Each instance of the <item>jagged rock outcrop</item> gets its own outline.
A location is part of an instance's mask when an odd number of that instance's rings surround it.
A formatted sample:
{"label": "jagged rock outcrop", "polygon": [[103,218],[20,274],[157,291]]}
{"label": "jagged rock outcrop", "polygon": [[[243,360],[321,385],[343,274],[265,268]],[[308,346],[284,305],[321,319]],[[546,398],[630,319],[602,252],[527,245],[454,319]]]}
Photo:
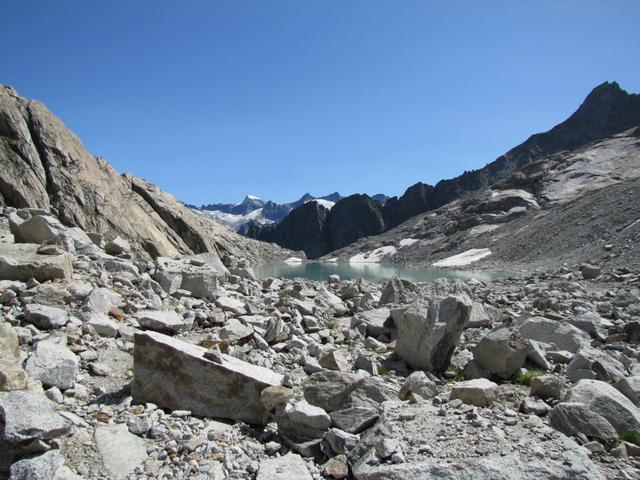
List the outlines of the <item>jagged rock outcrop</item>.
{"label": "jagged rock outcrop", "polygon": [[385,229],[385,225],[381,210],[381,205],[373,200],[367,195],[356,194],[343,199],[334,206],[328,216],[325,231],[325,235],[331,251],[350,244],[359,238],[382,233]]}
{"label": "jagged rock outcrop", "polygon": [[264,255],[278,255],[278,249],[241,237],[228,229],[193,213],[174,197],[142,179],[129,175],[120,175],[104,160],[88,153],[78,138],[40,102],[20,97],[11,87],[0,86],[0,203],[8,206],[38,208],[51,211],[66,225],[79,227],[88,232],[100,233],[109,239],[119,235],[130,240],[135,251],[156,257],[205,252],[216,252],[220,255],[232,254],[255,260]]}
{"label": "jagged rock outcrop", "polygon": [[386,229],[382,213],[382,205],[365,194],[357,194],[341,199],[329,210],[319,203],[314,201],[309,201],[294,209],[277,225],[260,228],[255,225],[251,226],[247,236],[274,243],[293,250],[302,250],[310,258],[317,258],[329,252],[347,245],[364,236],[381,234]]}
{"label": "jagged rock outcrop", "polygon": [[272,241],[280,245],[291,245],[293,250],[302,250],[311,258],[315,258],[324,254],[327,250],[327,246],[323,232],[329,210],[322,205],[314,201],[310,201],[291,211],[291,213],[273,230]]}
{"label": "jagged rock outcrop", "polygon": [[386,230],[390,229],[402,223],[411,217],[432,209],[433,186],[419,182],[408,188],[400,198],[394,197],[388,199],[384,206],[383,213]]}

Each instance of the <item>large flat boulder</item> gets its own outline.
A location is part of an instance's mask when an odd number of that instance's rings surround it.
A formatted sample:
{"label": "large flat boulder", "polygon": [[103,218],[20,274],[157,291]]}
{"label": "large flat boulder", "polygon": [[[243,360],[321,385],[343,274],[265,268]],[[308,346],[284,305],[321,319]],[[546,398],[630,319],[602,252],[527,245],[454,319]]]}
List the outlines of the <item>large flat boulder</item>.
{"label": "large flat boulder", "polygon": [[418,297],[413,303],[406,307],[392,310],[391,314],[397,329],[397,338],[396,353],[410,366],[415,369],[439,372],[445,371],[449,365],[450,359],[462,333],[469,320],[472,307],[471,293],[467,286],[459,281],[439,280],[421,287]]}
{"label": "large flat boulder", "polygon": [[114,480],[121,480],[127,478],[143,461],[147,459],[147,451],[144,440],[130,433],[125,424],[117,424],[96,428],[94,436],[96,443],[97,449],[105,469]]}
{"label": "large flat boulder", "polygon": [[603,417],[612,425],[619,434],[627,432],[633,432],[640,433],[640,410],[626,397],[612,386],[602,381],[585,379],[578,382],[567,394],[566,401],[582,403],[594,412]]}
{"label": "large flat boulder", "polygon": [[575,354],[580,348],[590,345],[590,338],[588,334],[567,322],[561,322],[547,318],[538,316],[534,316],[524,319],[518,326],[518,332],[526,339],[533,340],[551,345],[558,350],[565,350]]}
{"label": "large flat boulder", "polygon": [[474,360],[483,368],[493,374],[501,378],[506,379],[510,378],[516,374],[523,365],[527,355],[528,349],[527,344],[515,329],[505,328],[501,328],[491,332],[481,339],[473,351]]}
{"label": "large flat boulder", "polygon": [[33,278],[41,282],[58,279],[70,280],[72,276],[72,266],[70,256],[66,253],[58,255],[43,255],[38,253],[39,244],[10,244],[0,243],[0,280],[13,280],[26,281]]}
{"label": "large flat boulder", "polygon": [[134,379],[132,385],[132,392],[135,402],[152,402],[164,408],[175,410],[190,410],[193,414],[244,421],[253,424],[261,424],[264,420],[266,411],[259,399],[264,388],[281,384],[284,377],[268,369],[250,364],[229,355],[219,354],[211,359],[205,357],[206,349],[159,333],[151,332],[135,334],[134,361]]}

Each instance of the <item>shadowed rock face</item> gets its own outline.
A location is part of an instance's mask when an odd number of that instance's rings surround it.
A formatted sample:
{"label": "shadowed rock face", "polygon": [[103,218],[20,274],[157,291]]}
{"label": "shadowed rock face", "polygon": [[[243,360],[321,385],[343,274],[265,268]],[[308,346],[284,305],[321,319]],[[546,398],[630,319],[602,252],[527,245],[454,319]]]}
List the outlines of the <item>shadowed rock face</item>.
{"label": "shadowed rock face", "polygon": [[352,195],[342,200],[335,205],[330,212],[327,218],[327,224],[325,230],[325,237],[331,251],[347,245],[360,238],[381,233],[385,230],[385,227],[380,204],[372,199],[367,195]]}
{"label": "shadowed rock face", "polygon": [[241,237],[223,227],[192,212],[174,197],[142,179],[128,175],[120,175],[105,161],[88,153],[78,138],[53,114],[42,103],[20,97],[12,88],[0,86],[0,203],[21,208],[26,207],[50,210],[66,225],[77,226],[86,231],[100,233],[110,237],[121,235],[131,240],[134,250],[154,256],[174,256],[180,254],[211,252],[235,254],[254,260],[267,251],[272,253],[278,250]]}
{"label": "shadowed rock face", "polygon": [[280,244],[286,244],[294,246],[293,250],[304,250],[310,258],[320,257],[327,249],[326,243],[324,239],[323,231],[329,210],[316,202],[311,201],[302,205],[294,210],[278,225],[273,234],[273,242]]}

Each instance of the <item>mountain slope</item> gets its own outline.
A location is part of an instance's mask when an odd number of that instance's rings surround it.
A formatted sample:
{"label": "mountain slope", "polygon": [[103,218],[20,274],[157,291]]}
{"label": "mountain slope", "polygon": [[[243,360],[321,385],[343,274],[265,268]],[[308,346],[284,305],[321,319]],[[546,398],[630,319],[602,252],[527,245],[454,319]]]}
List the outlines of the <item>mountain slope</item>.
{"label": "mountain slope", "polygon": [[[594,262],[619,267],[640,268],[639,246],[637,239],[640,234],[640,126],[568,152],[553,155],[529,164],[489,188],[470,193],[435,210],[415,216],[397,227],[378,236],[363,238],[345,248],[326,256],[345,261],[376,256],[376,250],[385,247],[385,256],[379,259],[383,263],[406,265],[453,265],[451,257],[462,253],[468,259],[484,257],[468,264],[498,269],[509,268],[555,267],[564,262]],[[467,263],[458,261],[456,265],[464,267]]]}
{"label": "mountain slope", "polygon": [[[478,170],[466,172],[455,178],[438,182],[435,186],[419,183],[412,186],[399,198],[395,197],[389,198],[383,206],[379,205],[378,209],[383,218],[382,231],[388,231],[409,219],[424,212],[430,211],[462,197],[467,194],[487,188],[515,174],[534,162],[562,152],[573,151],[590,143],[630,129],[640,123],[640,95],[627,93],[615,82],[605,82],[592,90],[577,111],[564,121],[546,132],[534,135],[493,162]],[[372,233],[366,233],[361,227],[362,220],[356,215],[343,217],[340,225],[341,237],[354,241]],[[339,248],[346,243],[338,242],[327,241],[327,232],[317,237],[313,250],[318,251],[320,243],[329,248]],[[279,245],[290,248],[294,239],[280,236]],[[370,198],[359,198],[364,210]],[[252,233],[255,238],[264,238],[254,231]]]}
{"label": "mountain slope", "polygon": [[173,256],[187,253],[214,252],[241,256],[255,261],[264,256],[287,255],[276,246],[267,245],[244,238],[224,227],[198,216],[169,194],[142,179],[129,175],[120,175],[105,161],[88,153],[78,138],[53,114],[42,103],[20,97],[11,87],[0,87],[0,204],[51,210],[63,223],[110,237],[122,235],[130,239],[137,252],[152,256]]}

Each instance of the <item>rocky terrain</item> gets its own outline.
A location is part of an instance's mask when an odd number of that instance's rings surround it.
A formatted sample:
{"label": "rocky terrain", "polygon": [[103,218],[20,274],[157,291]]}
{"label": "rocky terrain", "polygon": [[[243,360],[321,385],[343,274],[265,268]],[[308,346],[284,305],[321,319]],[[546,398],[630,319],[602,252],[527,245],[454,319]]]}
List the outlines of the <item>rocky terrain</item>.
{"label": "rocky terrain", "polygon": [[[249,232],[250,237],[276,243],[286,248],[303,249],[309,258],[316,258],[351,244],[358,239],[386,232],[423,213],[432,211],[467,197],[474,201],[475,195],[493,189],[504,189],[503,184],[511,179],[518,187],[536,196],[540,193],[535,179],[526,176],[523,182],[515,182],[524,172],[540,169],[540,161],[544,165],[557,161],[557,157],[565,158],[571,153],[582,155],[590,144],[595,149],[602,148],[599,143],[640,125],[640,95],[627,93],[615,82],[605,82],[594,89],[586,98],[578,110],[567,119],[546,132],[533,135],[529,139],[479,170],[466,172],[455,178],[438,182],[434,187],[420,182],[408,188],[400,198],[392,197],[383,205],[366,195],[354,195],[341,200],[330,211],[320,215],[317,211],[293,212],[285,225],[260,229],[254,229]],[[580,172],[581,161],[570,157],[581,183],[585,181],[585,173],[590,173],[601,179],[607,177],[598,170],[597,162],[592,162],[593,169],[589,172]],[[320,234],[302,241],[299,237],[308,223],[320,224]],[[555,193],[568,188],[568,193],[559,194],[574,198],[580,192],[571,190],[572,180],[566,186],[556,179]],[[621,146],[615,143],[602,147],[614,149]],[[634,141],[622,148],[634,149]],[[552,199],[557,199],[552,192],[544,192]],[[624,173],[621,178],[630,178]],[[501,223],[509,221],[502,218]]]}
{"label": "rocky terrain", "polygon": [[53,212],[63,224],[80,228],[92,235],[104,236],[108,241],[120,235],[129,239],[135,252],[151,257],[208,252],[237,255],[255,262],[269,258],[286,258],[289,254],[276,246],[249,240],[222,226],[193,212],[172,196],[141,178],[128,174],[120,175],[104,160],[88,153],[77,137],[40,102],[20,97],[12,88],[0,85],[0,163],[2,167],[0,178],[0,205],[8,205],[24,208],[36,208]]}
{"label": "rocky terrain", "polygon": [[[494,282],[440,280],[417,284],[396,278],[380,284],[331,276],[322,281],[257,278],[251,265],[299,254],[243,237],[196,214],[153,185],[130,175],[118,175],[107,163],[88,154],[77,139],[40,103],[23,99],[7,86],[0,89],[0,424],[0,478],[22,479],[359,479],[631,479],[640,478],[640,269],[637,238],[640,225],[640,139],[637,126],[610,133],[611,124],[634,119],[619,103],[616,86],[607,85],[598,91],[621,115],[609,118],[607,108],[582,107],[572,124],[592,127],[597,139],[579,128],[527,141],[533,156],[510,155],[509,166],[491,186],[462,194],[442,207],[430,202],[431,186],[414,187],[409,196],[429,209],[388,230],[378,203],[365,196],[346,197],[328,211],[314,201],[300,207],[311,211],[300,248],[307,248],[328,225],[336,234],[324,248],[344,247],[325,259],[462,267],[468,264],[528,270]],[[417,212],[389,199],[396,220]],[[559,144],[553,138],[574,145],[569,151],[546,155]],[[355,216],[358,235],[344,225]],[[293,232],[298,222],[280,223]]]}
{"label": "rocky terrain", "polygon": [[[512,271],[517,269],[552,268],[565,262],[577,263],[592,262],[613,267],[640,268],[637,239],[640,234],[640,126],[587,145],[576,150],[555,155],[530,164],[497,183],[493,187],[469,194],[433,211],[416,216],[382,235],[362,239],[345,248],[329,254],[324,259],[344,261],[371,258],[377,262],[416,266],[421,265],[484,268]],[[456,262],[454,256],[471,252],[469,259]]]}
{"label": "rocky terrain", "polygon": [[42,210],[5,207],[0,222],[0,435],[2,476],[17,479],[195,478],[200,479],[304,479],[319,478],[396,479],[422,478],[479,479],[633,479],[640,474],[640,272],[578,265],[492,283],[445,281],[421,285],[395,279],[383,284],[329,278],[323,282],[256,278],[244,259],[207,253],[149,260],[134,256],[125,238],[96,243],[80,229],[66,227]]}

